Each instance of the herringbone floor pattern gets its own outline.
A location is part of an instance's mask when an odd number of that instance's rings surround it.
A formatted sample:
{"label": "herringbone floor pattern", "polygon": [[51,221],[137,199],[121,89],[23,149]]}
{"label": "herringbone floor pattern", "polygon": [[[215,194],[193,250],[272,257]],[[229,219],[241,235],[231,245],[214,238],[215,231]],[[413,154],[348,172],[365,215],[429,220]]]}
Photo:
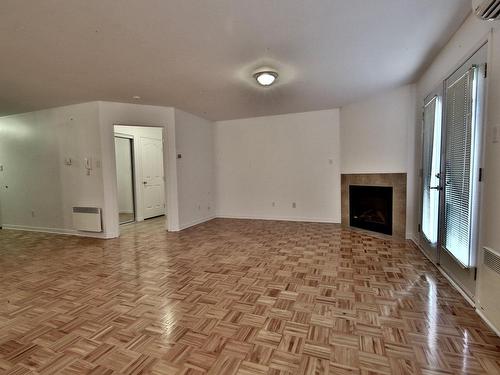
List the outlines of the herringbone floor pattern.
{"label": "herringbone floor pattern", "polygon": [[177,233],[166,233],[162,220],[128,226],[120,239],[105,241],[73,237],[0,230],[0,372],[7,374],[127,374],[223,375],[352,374],[500,374],[500,339],[489,330],[472,309],[427,260],[409,243],[381,239],[328,224],[228,220],[217,220]]}

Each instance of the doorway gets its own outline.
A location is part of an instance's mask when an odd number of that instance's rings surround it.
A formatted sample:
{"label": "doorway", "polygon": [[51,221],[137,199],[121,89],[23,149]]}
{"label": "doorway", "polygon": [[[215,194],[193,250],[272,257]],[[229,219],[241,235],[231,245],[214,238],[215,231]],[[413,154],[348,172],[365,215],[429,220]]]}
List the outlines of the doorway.
{"label": "doorway", "polygon": [[429,95],[424,102],[423,117],[422,200],[421,232],[424,243],[424,250],[462,290],[469,298],[475,295],[476,275],[476,261],[478,250],[481,165],[487,49],[485,44],[446,79],[442,87]]}
{"label": "doorway", "polygon": [[119,223],[122,224],[145,220],[166,215],[164,159],[163,150],[163,129],[159,127],[153,127],[122,125],[114,125],[117,182],[119,217]]}

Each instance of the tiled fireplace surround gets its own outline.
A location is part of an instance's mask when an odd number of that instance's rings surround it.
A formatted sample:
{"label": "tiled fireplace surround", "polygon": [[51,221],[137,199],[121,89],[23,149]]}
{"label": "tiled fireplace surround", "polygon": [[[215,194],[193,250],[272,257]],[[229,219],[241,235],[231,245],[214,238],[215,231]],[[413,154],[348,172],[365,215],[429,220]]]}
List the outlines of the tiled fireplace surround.
{"label": "tiled fireplace surround", "polygon": [[393,187],[393,237],[404,239],[406,232],[406,181],[407,177],[406,173],[372,173],[368,174],[341,174],[341,220],[343,226],[349,226],[349,185],[380,186],[384,186]]}

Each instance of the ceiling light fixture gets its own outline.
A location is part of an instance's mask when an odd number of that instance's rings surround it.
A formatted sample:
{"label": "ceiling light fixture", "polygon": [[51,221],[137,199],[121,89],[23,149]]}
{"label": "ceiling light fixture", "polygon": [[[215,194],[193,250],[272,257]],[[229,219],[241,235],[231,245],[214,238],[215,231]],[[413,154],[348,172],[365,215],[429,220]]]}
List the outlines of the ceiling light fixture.
{"label": "ceiling light fixture", "polygon": [[268,68],[259,68],[253,75],[259,85],[266,87],[270,86],[274,83],[275,83],[278,78],[278,74],[275,70]]}

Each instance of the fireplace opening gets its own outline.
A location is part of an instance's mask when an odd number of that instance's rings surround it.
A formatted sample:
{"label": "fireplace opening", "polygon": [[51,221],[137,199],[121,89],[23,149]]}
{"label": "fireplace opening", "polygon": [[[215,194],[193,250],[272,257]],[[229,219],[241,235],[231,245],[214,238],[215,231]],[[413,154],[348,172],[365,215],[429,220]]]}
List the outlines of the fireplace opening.
{"label": "fireplace opening", "polygon": [[392,235],[392,223],[393,191],[392,187],[371,186],[349,185],[349,206],[350,226],[373,231],[385,234]]}

